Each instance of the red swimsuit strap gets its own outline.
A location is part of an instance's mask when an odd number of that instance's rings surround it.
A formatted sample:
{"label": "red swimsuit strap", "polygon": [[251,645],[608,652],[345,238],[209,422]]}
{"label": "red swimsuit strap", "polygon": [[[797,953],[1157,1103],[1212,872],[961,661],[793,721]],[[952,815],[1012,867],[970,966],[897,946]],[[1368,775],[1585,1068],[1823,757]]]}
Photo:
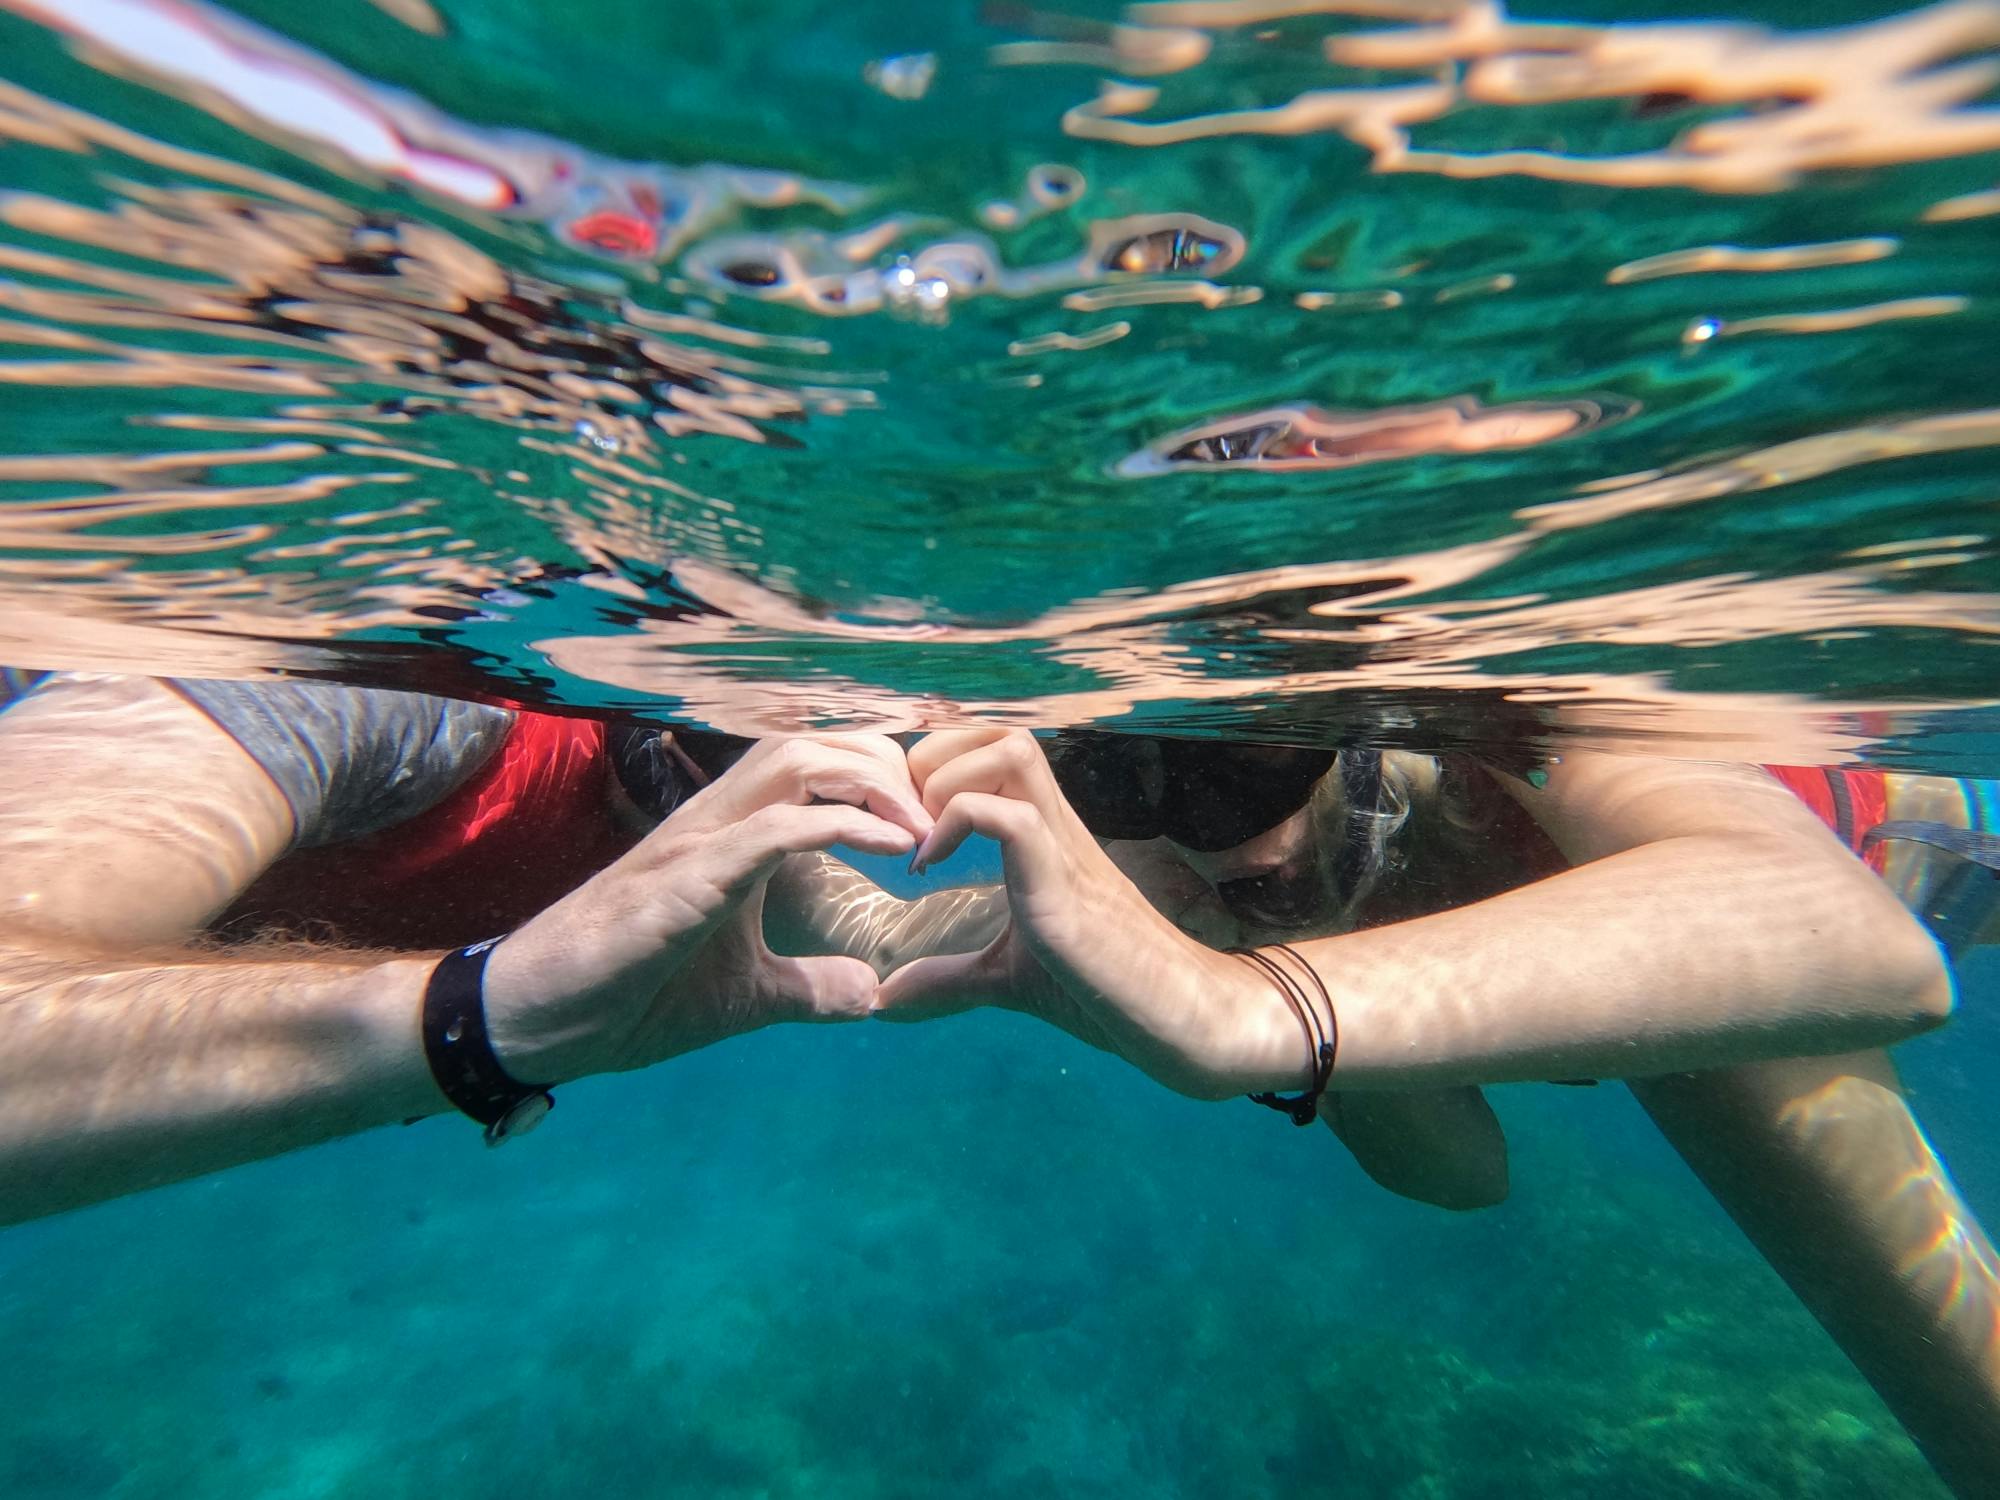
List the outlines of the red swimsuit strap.
{"label": "red swimsuit strap", "polygon": [[526,846],[557,842],[604,817],[603,726],[599,722],[521,711],[500,750],[468,781],[438,805],[390,834],[391,848],[382,850],[384,878],[406,878],[451,859],[474,845],[494,840],[510,847],[492,853],[528,853]]}
{"label": "red swimsuit strap", "polygon": [[[1766,770],[1789,789],[1857,854],[1863,854],[1866,833],[1887,820],[1887,781],[1885,772],[1870,770],[1848,770],[1813,767],[1766,766]],[[1878,869],[1882,851],[1879,845],[1865,855]]]}
{"label": "red swimsuit strap", "polygon": [[409,949],[450,948],[508,931],[561,898],[621,855],[630,844],[610,813],[603,726],[593,721],[522,712],[499,749],[444,801],[404,823],[355,840],[297,852],[281,860],[224,915],[224,924],[330,934],[340,941],[367,947]]}

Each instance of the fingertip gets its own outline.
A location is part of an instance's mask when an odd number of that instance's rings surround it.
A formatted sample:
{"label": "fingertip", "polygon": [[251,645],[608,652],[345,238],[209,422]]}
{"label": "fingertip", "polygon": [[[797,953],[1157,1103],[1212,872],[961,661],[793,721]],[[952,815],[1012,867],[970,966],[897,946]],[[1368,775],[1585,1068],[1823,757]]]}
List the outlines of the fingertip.
{"label": "fingertip", "polygon": [[941,821],[924,841],[917,852],[921,855],[921,863],[918,867],[918,874],[951,857],[957,851],[971,831],[970,827],[962,824],[948,828]]}

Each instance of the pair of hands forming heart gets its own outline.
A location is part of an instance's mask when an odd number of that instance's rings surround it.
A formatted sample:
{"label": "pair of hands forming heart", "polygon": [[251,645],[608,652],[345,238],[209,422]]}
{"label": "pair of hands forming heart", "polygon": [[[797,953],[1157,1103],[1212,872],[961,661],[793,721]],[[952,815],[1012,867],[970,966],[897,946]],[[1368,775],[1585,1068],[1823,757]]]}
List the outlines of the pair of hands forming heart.
{"label": "pair of hands forming heart", "polygon": [[[505,939],[487,965],[487,1011],[496,1048],[515,1075],[559,1082],[591,1073],[638,1068],[778,1021],[917,1020],[993,1003],[1030,1013],[1127,1059],[1173,1089],[1203,1098],[1300,1085],[1304,1071],[1296,1022],[1274,991],[1229,956],[1204,947],[1165,920],[1107,856],[1064,799],[1036,740],[1022,731],[980,730],[931,734],[906,754],[887,737],[857,735],[765,740],[611,866]],[[979,951],[918,958],[881,980],[859,957],[774,955],[763,939],[765,886],[787,856],[843,845],[872,854],[913,853],[913,870],[944,859],[974,832],[994,839],[1002,848],[1009,915],[1001,932]]]}

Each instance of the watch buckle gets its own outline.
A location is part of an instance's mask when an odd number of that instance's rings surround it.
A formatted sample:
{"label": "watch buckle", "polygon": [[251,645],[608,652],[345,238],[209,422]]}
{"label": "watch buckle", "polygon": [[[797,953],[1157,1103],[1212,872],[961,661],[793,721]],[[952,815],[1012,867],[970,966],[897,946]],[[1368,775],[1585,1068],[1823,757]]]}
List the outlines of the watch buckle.
{"label": "watch buckle", "polygon": [[551,1093],[539,1092],[522,1097],[498,1120],[487,1126],[484,1132],[485,1143],[490,1148],[500,1146],[510,1139],[528,1134],[538,1126],[553,1107],[554,1101]]}

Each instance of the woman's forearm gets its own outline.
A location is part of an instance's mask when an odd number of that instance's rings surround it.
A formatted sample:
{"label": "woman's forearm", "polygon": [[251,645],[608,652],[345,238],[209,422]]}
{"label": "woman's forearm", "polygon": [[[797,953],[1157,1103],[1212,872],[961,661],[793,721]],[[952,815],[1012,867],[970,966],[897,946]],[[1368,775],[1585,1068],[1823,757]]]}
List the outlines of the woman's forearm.
{"label": "woman's forearm", "polygon": [[62,959],[0,946],[0,1224],[16,1222],[295,1149],[393,1121],[449,1108],[431,1081],[419,1037],[421,999],[432,959],[329,955],[244,961],[204,954],[164,959]]}
{"label": "woman's forearm", "polygon": [[[1335,1087],[1354,1088],[1518,1081],[1574,1077],[1638,1077],[1774,1057],[1842,1052],[1891,1043],[1940,1023],[1952,1008],[1951,980],[1934,943],[1858,861],[1783,837],[1697,835],[1645,844],[1471,906],[1297,946],[1329,985],[1341,1030]],[[1298,1030],[1279,1027],[1272,1045],[1299,1050]]]}

